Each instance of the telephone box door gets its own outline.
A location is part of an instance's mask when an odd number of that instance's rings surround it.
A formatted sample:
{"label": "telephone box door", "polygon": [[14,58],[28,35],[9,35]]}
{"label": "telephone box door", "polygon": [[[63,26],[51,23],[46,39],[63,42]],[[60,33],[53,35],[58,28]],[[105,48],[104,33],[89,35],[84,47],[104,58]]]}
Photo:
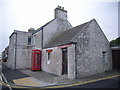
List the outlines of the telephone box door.
{"label": "telephone box door", "polygon": [[32,59],[31,66],[31,70],[41,70],[41,51],[39,50],[32,50]]}

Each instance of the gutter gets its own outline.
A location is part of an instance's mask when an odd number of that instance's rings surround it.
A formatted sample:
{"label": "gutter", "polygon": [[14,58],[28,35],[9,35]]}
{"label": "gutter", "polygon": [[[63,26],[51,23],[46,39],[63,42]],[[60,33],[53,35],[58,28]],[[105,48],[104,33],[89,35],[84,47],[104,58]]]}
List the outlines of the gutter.
{"label": "gutter", "polygon": [[42,31],[42,44],[41,45],[43,50],[43,28],[41,29]]}

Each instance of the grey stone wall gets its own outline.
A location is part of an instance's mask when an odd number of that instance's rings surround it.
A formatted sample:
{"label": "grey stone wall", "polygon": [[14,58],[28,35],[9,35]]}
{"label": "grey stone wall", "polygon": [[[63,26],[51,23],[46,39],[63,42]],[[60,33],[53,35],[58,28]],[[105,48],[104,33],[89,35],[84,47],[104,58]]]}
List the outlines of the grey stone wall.
{"label": "grey stone wall", "polygon": [[22,69],[31,68],[31,52],[32,52],[31,48],[27,49],[19,48],[18,50],[17,48],[16,57],[17,57],[16,60],[16,69]]}
{"label": "grey stone wall", "polygon": [[32,38],[32,49],[42,49],[42,30],[40,30],[40,31],[34,34]]}
{"label": "grey stone wall", "polygon": [[[42,56],[42,70],[47,72],[50,73],[57,75],[61,75],[62,71],[62,50],[57,48],[58,47],[53,47],[55,48],[51,48],[43,49]],[[47,54],[47,51],[45,51],[50,49],[52,49],[53,50],[50,55],[50,59],[48,62],[47,56],[48,58]]]}
{"label": "grey stone wall", "polygon": [[17,43],[16,58],[16,69],[30,68],[31,66],[31,56],[32,48],[31,50],[32,46],[33,45],[28,45],[28,37],[31,37],[33,35],[31,33],[27,32],[25,32],[17,31]]}
{"label": "grey stone wall", "polygon": [[68,47],[68,78],[71,79],[76,79],[76,68],[75,55],[75,44],[70,44],[72,45]]}
{"label": "grey stone wall", "polygon": [[[62,73],[62,51],[60,47],[55,47],[51,48],[43,49],[42,56],[43,54],[42,59],[42,70],[47,72],[50,73],[61,76],[63,76]],[[71,79],[75,79],[76,78],[75,65],[75,45],[74,44],[70,44],[72,45],[68,46],[68,74],[65,76],[64,77]],[[53,50],[50,55],[50,62],[48,62],[47,57],[47,51],[45,51],[50,49],[52,49]]]}
{"label": "grey stone wall", "polygon": [[7,62],[9,67],[13,69],[19,69],[28,68],[32,67],[30,66],[31,64],[31,49],[32,51],[31,46],[28,45],[28,37],[32,35],[32,34],[28,32],[18,31],[14,31],[14,33],[10,38],[9,49],[8,62]]}
{"label": "grey stone wall", "polygon": [[66,20],[63,20],[59,18],[57,18],[54,20],[46,26],[43,28],[43,46],[49,43],[49,41],[50,43],[52,39],[57,37],[59,35],[61,35],[59,34],[66,30],[72,27],[70,23]]}
{"label": "grey stone wall", "polygon": [[[109,42],[106,37],[102,30],[101,30],[96,22],[97,21],[93,21],[90,26],[91,27],[93,28],[90,28],[90,35],[91,33],[90,37],[91,35],[90,39],[91,37],[90,42],[90,46],[89,44],[90,47],[88,48],[92,48],[92,46],[94,46],[93,50],[90,52],[94,52],[94,58],[93,59],[95,60],[97,58],[99,62],[97,68],[96,68],[96,72],[99,72],[108,71],[112,69],[112,59],[111,50]],[[103,51],[106,51],[105,58],[105,60],[103,60]],[[99,66],[100,64],[101,62],[101,66]],[[100,71],[97,70],[99,68]]]}
{"label": "grey stone wall", "polygon": [[6,65],[12,69],[14,69],[15,65],[14,67],[15,57],[15,50],[16,38],[16,34],[13,34],[9,39],[9,44],[8,57],[8,62],[7,60]]}
{"label": "grey stone wall", "polygon": [[[90,65],[89,58],[90,60],[89,55],[90,57],[89,52],[89,46],[88,48],[89,44],[89,41],[90,37],[89,39],[90,36],[88,31],[87,30],[83,30],[81,33],[80,32],[76,38],[75,42],[77,42],[76,47],[76,53],[75,51],[76,55],[76,59],[77,61],[76,62],[77,76],[76,78],[82,77],[90,73],[91,72],[88,72],[88,70]],[[86,73],[87,71],[88,73]]]}
{"label": "grey stone wall", "polygon": [[[77,66],[77,78],[85,77],[91,75],[98,73],[103,72],[107,70],[111,70],[111,52],[110,48],[109,43],[105,36],[97,24],[95,20],[93,20],[87,28],[80,33],[79,32],[79,36],[74,40],[77,41],[76,50]],[[103,57],[102,53],[103,51],[107,51],[105,58],[105,62],[103,61]]]}

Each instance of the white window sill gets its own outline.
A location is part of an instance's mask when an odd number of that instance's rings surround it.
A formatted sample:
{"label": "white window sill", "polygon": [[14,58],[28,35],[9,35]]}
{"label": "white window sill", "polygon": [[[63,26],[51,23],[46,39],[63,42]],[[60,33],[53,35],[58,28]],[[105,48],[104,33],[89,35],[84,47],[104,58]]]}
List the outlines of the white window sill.
{"label": "white window sill", "polygon": [[49,61],[48,59],[47,64],[50,64],[50,60]]}

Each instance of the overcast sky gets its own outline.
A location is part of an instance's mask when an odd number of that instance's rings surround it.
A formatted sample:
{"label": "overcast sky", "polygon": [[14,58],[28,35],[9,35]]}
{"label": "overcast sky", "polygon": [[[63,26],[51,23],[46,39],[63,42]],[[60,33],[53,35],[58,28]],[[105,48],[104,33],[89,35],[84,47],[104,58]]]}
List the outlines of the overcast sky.
{"label": "overcast sky", "polygon": [[[93,0],[90,2],[91,0],[0,0],[0,53],[9,43],[9,37],[12,33],[15,30],[26,31],[31,27],[35,28],[36,29],[40,27],[54,18],[54,9],[59,5],[64,7],[64,9],[68,11],[68,21],[73,25],[71,26],[76,26],[91,20],[91,19],[95,18],[105,34],[109,41],[114,39],[118,37],[118,1],[120,0]],[[105,1],[107,2],[102,2]]]}

